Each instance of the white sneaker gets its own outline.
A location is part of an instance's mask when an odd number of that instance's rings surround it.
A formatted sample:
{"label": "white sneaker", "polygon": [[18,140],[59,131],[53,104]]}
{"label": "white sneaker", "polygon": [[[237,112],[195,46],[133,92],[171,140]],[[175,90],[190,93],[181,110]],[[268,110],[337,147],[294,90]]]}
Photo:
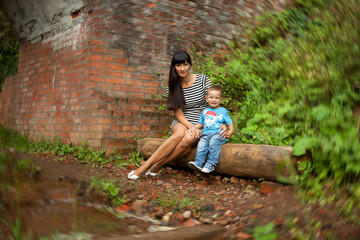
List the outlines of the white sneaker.
{"label": "white sneaker", "polygon": [[192,169],[196,171],[200,171],[203,169],[201,167],[196,164],[196,162],[192,161],[188,163],[188,166]]}
{"label": "white sneaker", "polygon": [[139,178],[140,177],[134,174],[135,171],[131,171],[128,175],[129,176],[127,176],[129,180],[138,180]]}
{"label": "white sneaker", "polygon": [[146,171],[145,176],[148,177],[157,177],[160,173],[159,172],[155,173],[151,172],[151,167],[150,169]]}
{"label": "white sneaker", "polygon": [[215,170],[215,167],[213,165],[206,163],[208,164],[204,164],[206,165],[201,169],[201,172],[208,173],[209,173]]}

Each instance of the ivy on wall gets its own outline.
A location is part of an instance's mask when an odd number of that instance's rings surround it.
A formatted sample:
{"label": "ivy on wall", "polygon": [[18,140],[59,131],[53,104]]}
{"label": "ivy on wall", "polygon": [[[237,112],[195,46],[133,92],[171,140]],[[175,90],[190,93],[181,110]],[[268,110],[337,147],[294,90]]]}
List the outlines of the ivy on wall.
{"label": "ivy on wall", "polygon": [[8,21],[3,11],[0,8],[0,91],[1,91],[3,83],[6,77],[12,75],[16,74],[18,69],[19,47],[19,42],[14,33],[9,22]]}

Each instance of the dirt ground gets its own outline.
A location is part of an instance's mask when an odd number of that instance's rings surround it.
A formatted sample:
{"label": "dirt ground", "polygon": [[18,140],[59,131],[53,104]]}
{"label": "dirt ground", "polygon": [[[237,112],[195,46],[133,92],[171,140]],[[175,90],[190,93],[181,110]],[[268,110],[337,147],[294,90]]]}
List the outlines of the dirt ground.
{"label": "dirt ground", "polygon": [[[68,157],[61,163],[49,154],[36,155],[32,153],[31,157],[35,165],[40,167],[40,171],[42,175],[52,179],[65,180],[75,183],[85,181],[95,174],[107,178],[118,179],[121,184],[121,195],[126,195],[126,202],[121,206],[115,206],[116,210],[140,216],[145,216],[162,221],[164,226],[182,226],[186,227],[212,225],[223,226],[226,232],[221,239],[254,239],[260,233],[267,237],[266,229],[253,231],[255,227],[273,223],[274,227],[272,232],[277,232],[277,239],[360,239],[360,224],[351,223],[344,218],[331,206],[322,207],[317,204],[307,204],[297,199],[295,187],[266,181],[261,182],[250,179],[244,179],[227,176],[197,173],[190,169],[176,169],[168,167],[163,169],[160,176],[149,178],[142,177],[139,181],[128,181],[126,176],[135,166],[127,166],[123,170],[109,163],[105,168],[90,167],[86,165],[76,163],[74,159]],[[179,199],[188,200],[189,205],[180,210],[170,207],[166,204],[156,204],[155,200],[165,196],[171,196],[170,199]],[[106,203],[104,199],[94,199]],[[274,239],[265,237],[257,239]]]}

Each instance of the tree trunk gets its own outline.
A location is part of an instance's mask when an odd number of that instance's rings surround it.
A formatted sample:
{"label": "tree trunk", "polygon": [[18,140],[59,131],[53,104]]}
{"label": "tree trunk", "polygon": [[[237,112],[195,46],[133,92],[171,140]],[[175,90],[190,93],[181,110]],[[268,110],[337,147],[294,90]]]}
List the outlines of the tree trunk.
{"label": "tree trunk", "polygon": [[[242,144],[226,143],[221,147],[219,162],[214,172],[221,174],[232,176],[275,181],[279,181],[278,176],[289,177],[290,173],[294,173],[297,159],[292,156],[292,147],[288,146],[254,145],[256,144]],[[144,156],[147,160],[166,139],[154,138],[144,138],[139,140],[137,148]],[[183,167],[187,168],[188,161],[194,161],[196,154],[196,147],[194,147],[189,154],[181,158],[176,159],[168,164],[172,166]]]}

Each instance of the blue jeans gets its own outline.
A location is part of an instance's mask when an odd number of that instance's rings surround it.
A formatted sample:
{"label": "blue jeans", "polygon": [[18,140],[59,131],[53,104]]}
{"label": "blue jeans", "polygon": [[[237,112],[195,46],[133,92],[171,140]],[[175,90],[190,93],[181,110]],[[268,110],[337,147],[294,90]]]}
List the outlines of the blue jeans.
{"label": "blue jeans", "polygon": [[203,167],[206,161],[206,158],[208,154],[208,158],[207,162],[215,167],[217,166],[219,159],[219,158],[221,147],[226,141],[226,140],[221,137],[219,132],[213,132],[206,134],[202,134],[198,144],[197,147],[197,151],[195,161],[195,163],[199,166]]}

